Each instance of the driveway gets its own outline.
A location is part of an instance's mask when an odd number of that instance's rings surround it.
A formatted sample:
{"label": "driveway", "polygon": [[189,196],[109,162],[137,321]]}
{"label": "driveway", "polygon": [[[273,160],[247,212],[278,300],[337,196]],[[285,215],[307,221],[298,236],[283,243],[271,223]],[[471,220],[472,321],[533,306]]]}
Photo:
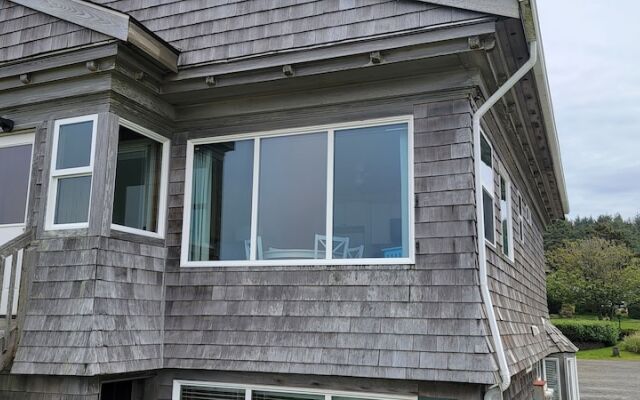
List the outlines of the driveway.
{"label": "driveway", "polygon": [[602,361],[578,360],[579,381],[581,397],[581,400],[636,400],[640,399],[640,362],[618,361]]}

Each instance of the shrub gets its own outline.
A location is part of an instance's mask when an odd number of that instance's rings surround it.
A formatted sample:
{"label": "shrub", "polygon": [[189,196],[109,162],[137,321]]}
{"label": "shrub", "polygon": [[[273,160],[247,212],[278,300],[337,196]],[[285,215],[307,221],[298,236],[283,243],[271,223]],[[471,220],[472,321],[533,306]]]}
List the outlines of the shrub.
{"label": "shrub", "polygon": [[561,317],[564,318],[571,318],[574,316],[575,312],[575,306],[571,304],[562,304],[560,312]]}
{"label": "shrub", "polygon": [[632,336],[636,334],[640,333],[640,330],[633,328],[622,328],[620,332],[620,338],[621,340],[625,338],[625,337]]}
{"label": "shrub", "polygon": [[636,319],[640,319],[640,303],[636,303],[628,306],[628,314],[629,318]]}
{"label": "shrub", "polygon": [[634,335],[626,337],[623,342],[622,344],[622,348],[627,351],[631,352],[638,353],[640,354],[640,334],[634,334]]}
{"label": "shrub", "polygon": [[594,342],[601,343],[606,346],[612,345],[616,344],[620,335],[620,330],[616,324],[610,322],[600,321],[561,320],[553,322],[567,338],[574,342]]}

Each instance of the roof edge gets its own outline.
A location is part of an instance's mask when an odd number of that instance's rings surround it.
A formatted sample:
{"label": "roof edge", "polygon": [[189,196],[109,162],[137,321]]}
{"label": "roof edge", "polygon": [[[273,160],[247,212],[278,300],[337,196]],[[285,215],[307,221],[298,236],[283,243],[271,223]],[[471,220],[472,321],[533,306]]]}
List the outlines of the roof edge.
{"label": "roof edge", "polygon": [[82,0],[11,0],[11,2],[46,14],[120,40],[130,43],[155,60],[164,67],[173,72],[177,72],[178,52],[171,46],[145,28],[137,21],[127,14]]}
{"label": "roof edge", "polygon": [[538,45],[538,51],[539,57],[538,62],[534,67],[534,73],[536,85],[539,92],[549,148],[551,155],[556,183],[560,196],[562,210],[565,215],[569,214],[570,210],[568,195],[564,173],[558,136],[548,78],[539,20],[538,15],[536,0],[530,0],[532,14]]}
{"label": "roof edge", "polygon": [[423,2],[428,3],[479,12],[513,18],[520,18],[520,13],[518,0],[485,0],[479,1],[475,0],[418,0]]}

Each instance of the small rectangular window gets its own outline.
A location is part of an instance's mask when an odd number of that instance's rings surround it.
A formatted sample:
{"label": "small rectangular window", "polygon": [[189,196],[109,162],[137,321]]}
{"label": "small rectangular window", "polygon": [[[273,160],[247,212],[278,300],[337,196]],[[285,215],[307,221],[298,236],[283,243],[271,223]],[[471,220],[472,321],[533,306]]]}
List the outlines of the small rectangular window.
{"label": "small rectangular window", "polygon": [[83,228],[88,225],[93,169],[93,161],[96,135],[97,115],[88,116],[58,120],[54,123],[53,150],[51,166],[47,212],[47,229]]}
{"label": "small rectangular window", "polygon": [[484,231],[484,239],[493,245],[495,245],[495,229],[494,212],[495,208],[494,197],[494,183],[493,160],[493,149],[484,135],[481,135],[481,178],[483,189],[483,201],[482,205],[483,209]]}
{"label": "small rectangular window", "polygon": [[168,145],[167,139],[121,119],[121,124],[119,128],[115,183],[112,220],[112,228],[141,234],[162,235],[164,212],[166,162]]}
{"label": "small rectangular window", "polygon": [[512,217],[511,192],[511,185],[508,179],[504,175],[500,175],[500,211],[501,219],[502,241],[502,253],[513,261],[513,240]]}

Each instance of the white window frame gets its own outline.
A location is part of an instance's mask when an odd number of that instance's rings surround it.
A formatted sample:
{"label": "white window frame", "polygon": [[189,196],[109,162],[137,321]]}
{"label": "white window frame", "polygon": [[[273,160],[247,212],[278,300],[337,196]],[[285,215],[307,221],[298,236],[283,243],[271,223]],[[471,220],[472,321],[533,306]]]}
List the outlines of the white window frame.
{"label": "white window frame", "polygon": [[[414,169],[413,116],[408,115],[394,117],[350,122],[279,130],[193,139],[187,141],[187,149],[185,171],[185,181],[181,255],[181,267],[253,266],[280,266],[291,265],[300,266],[323,265],[402,265],[415,263],[415,249],[414,240],[415,236],[414,183]],[[409,256],[401,258],[370,258],[348,259],[330,259],[333,230],[333,167],[334,133],[337,130],[382,126],[396,123],[407,123],[407,172],[408,248]],[[309,134],[310,133],[327,132],[327,204],[326,227],[327,259],[271,260],[256,260],[256,252],[257,234],[259,175],[258,170],[260,162],[260,140],[264,138]],[[190,237],[191,207],[194,149],[196,145],[228,142],[248,139],[255,140],[254,148],[251,223],[251,243],[250,260],[198,261],[189,261],[188,254]]]}
{"label": "white window frame", "polygon": [[[499,174],[500,182],[500,206],[501,214],[500,214],[502,241],[502,248],[501,252],[503,256],[508,258],[509,261],[513,262],[515,261],[514,248],[514,240],[513,217],[512,194],[513,186],[505,167],[501,165]],[[505,191],[506,198],[505,200],[507,209],[506,212],[508,236],[509,241],[508,244],[508,254],[505,254],[504,243],[504,235],[502,223],[502,199],[501,195],[502,189],[502,182],[504,181],[506,186]]]}
{"label": "white window frame", "polygon": [[524,200],[523,196],[521,192],[518,192],[518,224],[519,228],[518,237],[520,243],[524,244],[525,242],[524,224],[525,220],[524,211]]}
{"label": "white window frame", "polygon": [[543,364],[542,362],[544,381],[548,383],[547,374],[546,363],[544,363],[548,360],[553,362],[557,365],[556,366],[558,385],[558,397],[559,399],[563,399],[562,394],[562,390],[563,380],[562,373],[560,367],[560,360],[557,358],[553,357],[550,357],[543,359]]}
{"label": "white window frame", "polygon": [[[158,142],[162,145],[161,158],[160,182],[158,204],[157,228],[154,232],[125,226],[111,222],[111,229],[117,231],[155,238],[164,238],[166,225],[168,180],[170,153],[170,139],[132,122],[119,117],[119,126],[127,128],[141,135]],[[114,220],[112,215],[111,220]]]}
{"label": "white window frame", "polygon": [[252,400],[252,391],[263,391],[295,394],[324,396],[325,400],[332,400],[332,396],[341,397],[363,398],[369,400],[417,400],[419,396],[411,395],[385,394],[364,392],[312,389],[282,386],[242,384],[183,380],[174,380],[172,390],[172,400],[181,400],[180,397],[182,386],[187,386],[207,388],[241,390],[245,390],[245,400]]}
{"label": "white window frame", "polygon": [[[88,227],[91,215],[92,192],[94,181],[93,170],[97,137],[98,114],[55,120],[49,179],[49,183],[46,215],[45,230],[81,229]],[[56,202],[58,181],[64,178],[81,177],[82,176],[91,176],[91,183],[89,197],[89,205],[87,215],[87,221],[79,223],[54,224]],[[56,169],[57,159],[59,132],[61,126],[88,121],[92,121],[92,136],[89,162],[89,166],[62,169],[60,170]]]}
{"label": "white window frame", "polygon": [[[495,222],[496,216],[495,211],[496,207],[495,184],[495,171],[494,164],[495,166],[494,148],[489,139],[486,135],[482,129],[481,134],[485,140],[491,150],[491,166],[492,176],[491,183],[492,187],[489,188],[482,184],[482,190],[487,192],[491,196],[492,200],[493,230],[493,241],[489,240],[483,232],[484,240],[485,244],[490,246],[494,251],[497,247],[497,234],[496,236],[497,228]],[[482,215],[484,219],[484,204],[480,205],[483,206]],[[486,221],[483,222],[486,228]],[[484,163],[481,159],[479,163]],[[481,147],[482,143],[479,144]]]}
{"label": "white window frame", "polygon": [[7,136],[2,136],[2,141],[0,144],[0,148],[16,147],[26,145],[31,145],[31,150],[29,167],[28,184],[26,197],[25,212],[23,222],[19,223],[0,224],[0,228],[18,228],[26,226],[26,224],[29,212],[29,202],[31,186],[31,177],[33,169],[33,159],[35,143],[35,132],[29,131],[25,133],[14,134]]}
{"label": "white window frame", "polygon": [[577,359],[573,357],[569,357],[565,359],[565,372],[567,380],[568,400],[580,400],[579,388],[577,368]]}

